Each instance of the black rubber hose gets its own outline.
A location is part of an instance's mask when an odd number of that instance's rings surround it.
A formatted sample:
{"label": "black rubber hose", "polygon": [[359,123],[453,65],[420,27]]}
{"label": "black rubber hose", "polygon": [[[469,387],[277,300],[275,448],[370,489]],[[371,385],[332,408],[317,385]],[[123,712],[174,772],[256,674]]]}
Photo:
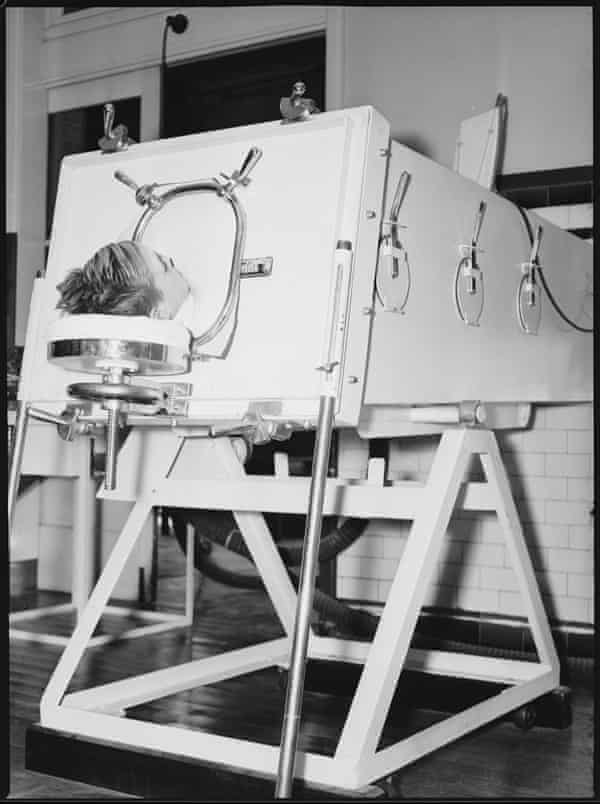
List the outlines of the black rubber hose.
{"label": "black rubber hose", "polygon": [[[236,588],[249,589],[264,589],[264,585],[257,572],[248,573],[229,569],[212,558],[213,548],[213,541],[235,553],[251,560],[243,539],[227,539],[227,545],[223,544],[222,527],[227,521],[226,517],[221,516],[216,518],[206,517],[211,526],[202,533],[197,533],[194,542],[194,567],[213,580]],[[363,638],[373,638],[378,620],[368,612],[350,607],[318,589],[315,589],[313,606],[316,612],[323,618],[332,622],[341,630],[350,635]],[[337,530],[331,535],[335,537],[326,547],[328,553],[332,552],[334,542],[337,549],[336,555],[358,537],[364,530],[367,523],[363,520],[354,520],[350,526],[340,534]],[[174,534],[181,548],[185,550],[186,530],[189,516],[181,512],[170,511]],[[288,574],[295,588],[298,588],[298,574],[286,566]],[[359,521],[362,528],[356,527]],[[302,555],[299,549],[298,558]],[[222,514],[227,512],[216,512]]]}
{"label": "black rubber hose", "polygon": [[[547,283],[542,267],[538,263],[537,270],[543,287],[551,304],[555,311],[563,321],[577,331],[587,334],[593,333],[593,328],[589,328],[579,325],[567,316],[561,308],[552,293]],[[516,205],[519,212],[525,225],[530,243],[532,249],[534,242],[534,237],[531,224],[524,210],[518,205]]]}
{"label": "black rubber hose", "polygon": [[[233,515],[226,511],[195,511],[188,509],[165,509],[164,515],[173,521],[176,536],[181,548],[185,551],[185,524],[190,522],[201,535],[207,536],[210,540],[252,560],[251,556],[240,532],[236,527]],[[347,518],[339,528],[334,525],[336,517],[327,517],[323,526],[331,529],[322,537],[319,546],[319,562],[326,562],[331,560],[357,540],[365,532],[369,520],[354,518]],[[286,566],[296,566],[300,564],[302,556],[302,546],[276,545],[278,550]]]}

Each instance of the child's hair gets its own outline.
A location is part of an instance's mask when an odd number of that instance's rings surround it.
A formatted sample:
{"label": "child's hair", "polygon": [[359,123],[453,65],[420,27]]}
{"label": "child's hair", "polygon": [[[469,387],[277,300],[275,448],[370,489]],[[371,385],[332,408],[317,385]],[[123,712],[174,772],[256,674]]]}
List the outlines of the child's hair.
{"label": "child's hair", "polygon": [[72,314],[97,313],[119,315],[150,315],[162,297],[161,291],[156,287],[148,262],[148,257],[154,253],[146,247],[132,241],[123,241],[102,246],[81,268],[72,269],[56,288],[61,293],[57,308]]}

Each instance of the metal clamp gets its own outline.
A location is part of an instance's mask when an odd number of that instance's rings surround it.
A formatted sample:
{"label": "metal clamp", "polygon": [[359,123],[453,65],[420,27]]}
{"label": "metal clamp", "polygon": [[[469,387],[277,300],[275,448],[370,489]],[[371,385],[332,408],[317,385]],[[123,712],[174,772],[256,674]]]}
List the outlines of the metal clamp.
{"label": "metal clamp", "polygon": [[530,254],[530,260],[520,265],[522,276],[518,287],[516,304],[518,321],[521,328],[526,334],[537,334],[541,318],[541,294],[539,285],[537,281],[537,272],[540,267],[539,253],[543,231],[542,225],[538,225],[536,231]]}
{"label": "metal clamp", "polygon": [[477,246],[487,206],[485,201],[481,201],[476,216],[471,241],[468,245],[464,244],[459,245],[460,260],[457,267],[454,284],[454,301],[459,316],[464,323],[471,326],[477,326],[479,322],[483,308],[484,299],[483,294],[483,274],[477,262],[477,253],[484,251]]}
{"label": "metal clamp", "polygon": [[292,93],[289,98],[282,97],[280,101],[280,111],[284,119],[280,122],[283,124],[308,120],[311,116],[321,113],[314,100],[304,97],[306,89],[306,85],[301,80],[294,84]]}
{"label": "metal clamp", "polygon": [[149,184],[141,186],[137,185],[134,180],[121,170],[116,170],[113,175],[119,181],[131,189],[135,192],[135,199],[138,204],[142,206],[146,206],[156,210],[162,206],[163,202],[160,196],[156,195],[155,191],[158,186],[157,184]]}
{"label": "metal clamp", "polygon": [[398,229],[407,227],[400,226],[398,221],[400,209],[410,181],[410,175],[407,171],[403,171],[399,179],[390,210],[389,218],[382,220],[382,235],[379,245],[378,260],[376,278],[376,289],[377,295],[386,312],[403,312],[408,298],[410,287],[410,270],[407,253],[397,236]]}
{"label": "metal clamp", "polygon": [[219,175],[226,182],[221,185],[220,194],[229,194],[233,192],[238,185],[247,186],[251,181],[249,175],[261,158],[263,153],[260,148],[253,146],[249,151],[244,160],[239,170],[234,170],[230,176],[222,171]]}
{"label": "metal clamp", "polygon": [[103,154],[119,152],[127,149],[134,141],[129,138],[127,126],[121,124],[113,128],[115,116],[115,106],[111,103],[104,104],[104,136],[98,140],[98,144]]}

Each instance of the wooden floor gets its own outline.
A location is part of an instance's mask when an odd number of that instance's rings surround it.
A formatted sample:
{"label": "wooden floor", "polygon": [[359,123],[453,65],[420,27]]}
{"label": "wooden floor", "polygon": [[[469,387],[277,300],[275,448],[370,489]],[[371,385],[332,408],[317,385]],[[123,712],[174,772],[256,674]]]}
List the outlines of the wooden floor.
{"label": "wooden floor", "polygon": [[[537,728],[524,732],[508,721],[492,723],[420,760],[399,772],[393,798],[584,798],[593,796],[593,691],[591,682],[583,679],[572,685],[573,725],[565,730]],[[193,631],[162,634],[89,650],[71,686],[72,690],[183,662],[276,637],[282,633],[272,608],[262,592],[234,590],[197,576],[196,615]],[[167,723],[184,723],[189,727],[279,744],[284,694],[275,669],[187,692],[137,707],[136,717]],[[128,797],[118,792],[31,772],[24,768],[24,745],[27,726],[38,721],[39,699],[61,652],[59,648],[12,640],[10,647],[10,799],[99,799]],[[314,693],[306,696],[300,748],[331,754],[347,708],[348,700]],[[164,538],[160,548],[158,598],[162,608],[174,610],[183,598],[183,559],[177,547]],[[410,722],[390,726],[394,736],[442,716],[420,710]],[[48,630],[68,632],[72,624],[63,614],[39,624]],[[22,608],[24,600],[11,600],[11,608]],[[214,800],[208,792],[205,800]]]}

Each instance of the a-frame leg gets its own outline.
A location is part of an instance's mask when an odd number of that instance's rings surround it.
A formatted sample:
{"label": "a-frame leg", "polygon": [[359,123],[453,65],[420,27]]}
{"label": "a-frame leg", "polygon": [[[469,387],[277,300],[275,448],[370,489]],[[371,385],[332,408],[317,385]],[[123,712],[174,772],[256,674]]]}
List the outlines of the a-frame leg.
{"label": "a-frame leg", "polygon": [[82,613],[73,633],[62,654],[40,702],[40,712],[43,725],[46,712],[50,709],[58,706],[100,619],[112,592],[135,545],[153,505],[153,501],[150,495],[144,495],[133,507],[120,536],[111,553],[103,571]]}
{"label": "a-frame leg", "polygon": [[403,667],[420,610],[430,582],[464,474],[469,455],[464,446],[466,430],[448,431],[443,435],[431,469],[427,486],[428,493],[421,510],[413,523],[407,545],[399,565],[366,662],[334,757],[357,761],[374,753],[385,721],[398,679]]}
{"label": "a-frame leg", "polygon": [[[474,729],[551,690],[559,683],[558,661],[551,634],[494,434],[489,431],[447,431],[442,438],[429,478],[425,503],[415,519],[372,645],[334,758],[354,767],[353,781],[356,786],[370,783]],[[484,659],[480,669],[493,681],[493,670],[497,668],[499,683],[512,676],[514,685],[472,707],[380,751],[377,747],[393,695],[409,651],[409,645],[464,475],[471,454],[480,454],[487,480],[495,497],[495,505],[505,536],[540,658],[540,663],[513,662]],[[461,662],[467,675],[474,670],[473,657],[445,654],[449,675],[462,675]]]}
{"label": "a-frame leg", "polygon": [[504,534],[511,564],[515,572],[540,662],[550,666],[556,677],[556,684],[559,684],[559,661],[535,575],[530,559],[515,503],[511,491],[507,475],[496,440],[491,433],[488,433],[486,452],[479,453],[487,480],[497,494],[496,508],[498,519]]}

